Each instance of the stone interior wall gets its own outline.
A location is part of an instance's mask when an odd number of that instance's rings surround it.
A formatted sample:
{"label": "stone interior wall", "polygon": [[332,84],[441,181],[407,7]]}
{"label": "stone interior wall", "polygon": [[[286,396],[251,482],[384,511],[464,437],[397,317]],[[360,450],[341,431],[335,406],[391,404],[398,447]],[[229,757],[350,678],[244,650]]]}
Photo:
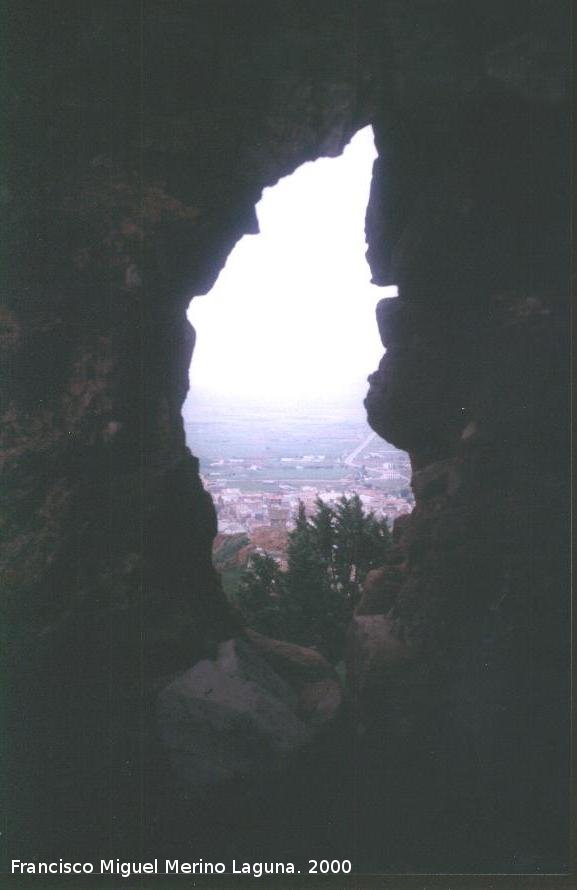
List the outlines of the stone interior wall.
{"label": "stone interior wall", "polygon": [[[228,607],[209,555],[217,527],[213,505],[198,477],[198,463],[185,447],[181,411],[195,336],[185,316],[190,297],[209,291],[236,240],[257,228],[254,207],[263,189],[307,160],[338,154],[357,129],[373,123],[379,155],[375,166],[367,221],[368,261],[376,284],[398,284],[400,296],[379,305],[377,318],[386,354],[372,378],[367,417],[376,432],[411,455],[417,508],[396,530],[398,549],[349,635],[354,697],[346,724],[362,725],[362,742],[352,733],[353,756],[370,779],[366,784],[342,775],[344,759],[332,739],[310,754],[301,774],[323,762],[327,774],[323,806],[332,806],[334,819],[351,801],[326,797],[326,786],[353,786],[362,801],[363,834],[354,841],[364,861],[380,869],[384,839],[399,867],[557,868],[565,863],[568,669],[568,12],[564,2],[474,0],[4,0],[8,177],[2,190],[2,308],[3,622],[6,627],[6,704],[13,739],[7,776],[10,795],[9,849],[54,855],[73,850],[145,849],[173,808],[172,787],[152,715],[157,690],[243,632]],[[172,839],[187,835],[190,799]]]}

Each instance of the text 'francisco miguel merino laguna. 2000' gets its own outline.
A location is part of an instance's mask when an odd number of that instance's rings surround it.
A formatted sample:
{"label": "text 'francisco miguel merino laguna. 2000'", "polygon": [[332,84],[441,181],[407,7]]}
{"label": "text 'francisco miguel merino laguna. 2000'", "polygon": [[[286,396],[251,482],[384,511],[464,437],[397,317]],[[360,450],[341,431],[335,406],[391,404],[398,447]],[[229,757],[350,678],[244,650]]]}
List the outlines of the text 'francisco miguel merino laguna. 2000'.
{"label": "text 'francisco miguel merino laguna. 2000'", "polygon": [[101,859],[98,863],[90,862],[69,862],[61,859],[49,862],[28,862],[13,858],[11,865],[12,874],[47,875],[89,875],[93,874],[108,875],[115,875],[127,878],[136,875],[151,874],[158,875],[167,874],[196,875],[227,874],[250,875],[257,878],[266,875],[309,873],[310,874],[349,874],[352,868],[350,860],[308,860],[308,868],[298,869],[293,862],[241,862],[234,860],[227,866],[224,862],[209,862],[201,859],[195,862],[168,859],[162,860],[154,859],[146,862],[124,861],[117,859]]}

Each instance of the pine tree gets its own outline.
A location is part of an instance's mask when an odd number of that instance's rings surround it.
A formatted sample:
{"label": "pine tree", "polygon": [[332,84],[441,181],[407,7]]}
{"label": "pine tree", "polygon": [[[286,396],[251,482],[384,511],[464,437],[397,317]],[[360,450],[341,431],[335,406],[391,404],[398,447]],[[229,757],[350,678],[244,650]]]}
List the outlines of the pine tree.
{"label": "pine tree", "polygon": [[341,589],[354,606],[357,603],[364,578],[369,570],[381,565],[391,545],[390,533],[386,519],[377,520],[372,512],[366,515],[360,498],[356,494],[351,498],[342,497],[336,509],[335,537],[336,541],[335,560],[335,578]]}
{"label": "pine tree", "polygon": [[335,535],[335,528],[336,520],[335,511],[327,504],[322,499],[317,497],[315,503],[316,511],[315,515],[311,518],[310,522],[316,547],[328,566],[332,566],[334,559]]}
{"label": "pine tree", "polygon": [[284,585],[284,576],[273,557],[265,553],[254,553],[241,577],[234,599],[248,625],[261,633],[281,639],[287,622],[282,609]]}
{"label": "pine tree", "polygon": [[274,559],[266,554],[254,554],[247,569],[243,574],[236,598],[247,623],[260,632],[306,646],[314,646],[334,662],[341,657],[346,627],[359,596],[362,582],[367,572],[384,562],[391,542],[387,521],[365,513],[360,498],[356,495],[351,498],[342,497],[335,509],[317,498],[315,514],[308,519],[303,502],[299,503],[294,530],[289,535],[287,572],[281,571]]}

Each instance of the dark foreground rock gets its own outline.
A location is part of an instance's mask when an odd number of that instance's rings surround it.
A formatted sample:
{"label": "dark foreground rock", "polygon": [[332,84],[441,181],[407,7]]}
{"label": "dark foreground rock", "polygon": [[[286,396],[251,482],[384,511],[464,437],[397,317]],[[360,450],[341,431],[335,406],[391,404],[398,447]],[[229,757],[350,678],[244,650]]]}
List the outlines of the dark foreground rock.
{"label": "dark foreground rock", "polygon": [[[300,676],[292,684],[272,668],[257,646],[245,639],[233,639],[220,644],[215,658],[202,660],[171,682],[158,696],[158,721],[163,742],[173,767],[182,783],[189,789],[218,785],[228,781],[251,779],[265,781],[267,773],[289,767],[290,761],[338,716],[342,701],[340,684],[320,655],[315,659],[312,681],[309,670],[303,681],[303,665],[314,654],[279,642],[281,653],[275,652],[275,663],[287,663],[287,647],[293,662],[298,662]],[[276,641],[268,641],[273,649]]]}

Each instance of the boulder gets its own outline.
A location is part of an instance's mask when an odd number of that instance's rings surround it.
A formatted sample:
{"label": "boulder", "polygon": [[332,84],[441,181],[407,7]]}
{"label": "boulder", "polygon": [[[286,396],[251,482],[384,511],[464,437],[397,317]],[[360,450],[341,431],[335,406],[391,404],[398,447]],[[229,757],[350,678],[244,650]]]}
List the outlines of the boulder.
{"label": "boulder", "polygon": [[[300,679],[292,684],[276,670],[249,639],[235,638],[220,644],[215,659],[204,659],[172,681],[158,696],[158,717],[162,740],[178,778],[188,789],[215,786],[229,781],[249,779],[288,766],[292,757],[312,742],[318,732],[335,717],[343,699],[338,681],[332,678],[330,666],[321,666],[322,657],[314,653],[312,673],[308,674],[307,683]],[[306,654],[299,657],[306,662]]]}
{"label": "boulder", "polygon": [[307,683],[326,678],[337,680],[336,673],[328,661],[315,649],[267,637],[251,629],[246,629],[245,634],[262,657],[266,659],[273,669],[291,685],[299,689]]}
{"label": "boulder", "polygon": [[315,649],[269,638],[247,628],[245,633],[258,651],[270,665],[298,694],[298,713],[312,725],[320,727],[332,721],[339,712],[343,697],[341,684],[335,671],[328,661]]}

